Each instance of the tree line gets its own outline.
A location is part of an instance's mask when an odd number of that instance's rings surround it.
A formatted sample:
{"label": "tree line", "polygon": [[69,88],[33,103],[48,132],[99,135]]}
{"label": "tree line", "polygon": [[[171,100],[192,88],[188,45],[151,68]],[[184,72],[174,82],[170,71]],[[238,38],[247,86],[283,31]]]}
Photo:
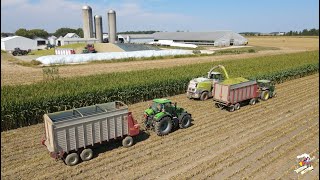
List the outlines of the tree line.
{"label": "tree line", "polygon": [[[284,35],[287,36],[319,36],[319,29],[311,28],[313,29],[304,29],[301,31],[294,31],[284,32]],[[269,34],[257,32],[240,32],[242,33],[238,33],[246,36],[253,36],[270,35],[277,35],[274,33],[269,33]]]}
{"label": "tree line", "polygon": [[319,36],[319,29],[316,29],[315,28],[308,30],[309,29],[304,29],[301,31],[290,31],[284,34],[287,36]]}
{"label": "tree line", "polygon": [[28,30],[24,28],[21,28],[19,29],[13,33],[1,33],[1,34],[2,37],[6,37],[14,35],[21,36],[32,39],[38,37],[46,39],[50,36],[53,35],[57,37],[63,36],[61,37],[63,37],[68,33],[75,33],[81,37],[83,37],[83,32],[82,28],[75,29],[69,28],[61,28],[57,29],[54,33],[49,33],[46,31],[42,29],[32,29]]}

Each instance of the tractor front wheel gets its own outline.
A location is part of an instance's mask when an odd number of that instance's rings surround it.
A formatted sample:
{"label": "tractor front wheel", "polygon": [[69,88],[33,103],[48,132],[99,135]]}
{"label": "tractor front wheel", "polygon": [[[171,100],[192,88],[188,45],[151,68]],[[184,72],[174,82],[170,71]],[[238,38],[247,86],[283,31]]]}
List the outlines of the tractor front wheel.
{"label": "tractor front wheel", "polygon": [[179,126],[181,129],[188,128],[191,124],[191,119],[190,115],[187,115],[183,116],[184,117],[180,120],[179,124]]}
{"label": "tractor front wheel", "polygon": [[163,136],[169,134],[171,132],[173,124],[172,125],[172,121],[170,117],[166,116],[167,117],[164,117],[155,123],[155,132],[156,132],[158,136]]}

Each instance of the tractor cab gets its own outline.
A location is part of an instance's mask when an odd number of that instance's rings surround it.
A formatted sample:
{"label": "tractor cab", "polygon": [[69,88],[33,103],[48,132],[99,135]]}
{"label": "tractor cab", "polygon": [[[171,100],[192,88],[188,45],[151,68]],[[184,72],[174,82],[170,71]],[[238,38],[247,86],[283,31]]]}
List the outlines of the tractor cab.
{"label": "tractor cab", "polygon": [[260,89],[265,90],[271,90],[272,89],[273,91],[274,87],[274,83],[273,83],[269,80],[257,80],[258,86]]}
{"label": "tractor cab", "polygon": [[[160,112],[165,112],[174,113],[172,112],[176,107],[176,103],[173,104],[171,101],[172,100],[164,99],[155,99],[154,98],[153,103],[150,107],[148,112],[145,113],[150,114],[156,114]],[[153,111],[150,111],[151,110]]]}
{"label": "tractor cab", "polygon": [[208,79],[213,80],[213,82],[220,82],[222,79],[222,74],[219,72],[208,72]]}
{"label": "tractor cab", "polygon": [[266,100],[272,97],[275,97],[276,95],[275,86],[274,82],[272,82],[269,80],[257,80],[258,87],[260,92],[260,97],[262,100]]}

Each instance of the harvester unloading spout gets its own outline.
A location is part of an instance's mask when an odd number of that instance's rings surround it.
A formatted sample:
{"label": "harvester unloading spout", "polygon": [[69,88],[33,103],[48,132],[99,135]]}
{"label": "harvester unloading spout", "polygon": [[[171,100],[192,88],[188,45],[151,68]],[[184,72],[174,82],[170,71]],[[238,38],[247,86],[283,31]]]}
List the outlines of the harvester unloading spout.
{"label": "harvester unloading spout", "polygon": [[212,67],[208,73],[208,78],[210,78],[211,74],[212,73],[214,69],[219,68],[221,68],[223,71],[225,75],[225,79],[229,79],[228,73],[227,72],[224,66],[220,65],[216,65],[218,66],[214,66],[213,69]]}

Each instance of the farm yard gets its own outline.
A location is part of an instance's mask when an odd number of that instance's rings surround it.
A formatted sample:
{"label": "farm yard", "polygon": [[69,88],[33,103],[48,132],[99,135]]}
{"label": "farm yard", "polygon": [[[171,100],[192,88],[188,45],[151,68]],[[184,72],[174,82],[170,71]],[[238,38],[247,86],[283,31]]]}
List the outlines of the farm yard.
{"label": "farm yard", "polygon": [[[1,126],[1,178],[8,179],[68,179],[82,179],[86,178],[99,179],[209,179],[319,179],[319,50],[319,38],[265,37],[251,37],[248,45],[260,48],[265,46],[267,50],[260,50],[254,53],[236,53],[208,56],[128,61],[106,63],[102,62],[79,65],[58,66],[60,78],[46,82],[41,66],[21,66],[21,62],[6,54],[1,54],[1,97],[2,101]],[[135,137],[136,144],[128,149],[121,147],[121,141],[103,144],[95,149],[95,157],[91,160],[72,167],[65,166],[61,160],[57,162],[49,156],[47,149],[39,143],[44,134],[44,126],[41,119],[44,112],[51,112],[108,101],[121,100],[129,104],[129,109],[138,123],[143,124],[143,111],[149,106],[151,98],[166,97],[172,100],[192,114],[193,124],[190,128],[177,130],[164,137],[159,137],[152,131],[142,131],[141,135]],[[277,97],[266,101],[262,101],[253,106],[248,105],[235,112],[229,112],[215,108],[212,99],[205,101],[189,100],[185,93],[187,84],[191,78],[204,75],[213,65],[223,64],[227,69],[231,77],[241,76],[252,79],[270,79],[276,82]],[[306,152],[312,156],[316,156],[317,160],[313,162],[314,170],[304,175],[294,173],[297,166],[296,156]],[[268,49],[274,47],[279,49]]]}
{"label": "farm yard", "polygon": [[[54,177],[59,180],[68,178],[77,179],[91,178],[96,179],[151,179],[158,177],[165,179],[183,179],[187,178],[202,179],[210,177],[217,179],[229,177],[235,180],[245,176],[249,179],[318,179],[319,161],[313,163],[315,170],[303,176],[294,172],[297,164],[296,156],[305,152],[318,157],[319,153],[319,75],[317,74],[286,82],[278,85],[278,97],[257,104],[253,106],[245,106],[238,111],[233,113],[214,108],[211,100],[203,102],[186,99],[185,94],[169,97],[192,113],[194,121],[192,126],[187,129],[176,131],[164,137],[158,137],[153,132],[145,133],[136,139],[137,143],[132,147],[127,149],[120,146],[120,142],[115,145],[101,145],[97,150],[97,157],[87,162],[81,163],[74,167],[65,166],[61,161],[57,162],[50,158],[46,148],[40,144],[40,140],[44,133],[43,123],[1,133],[1,177],[5,179],[50,179]],[[142,113],[150,101],[130,105],[129,107],[135,118],[141,123]]]}
{"label": "farm yard", "polygon": [[[145,61],[120,62],[102,63],[94,63],[82,65],[63,66],[59,66],[59,73],[60,77],[67,77],[84,76],[98,74],[118,72],[125,72],[134,70],[155,69],[185,65],[190,64],[196,64],[204,62],[211,62],[223,60],[233,60],[247,58],[259,57],[283,54],[301,52],[311,50],[319,50],[319,38],[301,38],[285,37],[281,38],[277,37],[261,37],[263,38],[253,37],[248,39],[254,46],[269,47],[277,47],[277,50],[263,50],[252,53],[232,54],[212,56],[193,57],[160,59]],[[14,57],[8,54],[1,54],[1,86],[6,85],[28,84],[43,81],[43,72],[41,67],[35,66],[31,67],[21,66],[17,62]]]}

